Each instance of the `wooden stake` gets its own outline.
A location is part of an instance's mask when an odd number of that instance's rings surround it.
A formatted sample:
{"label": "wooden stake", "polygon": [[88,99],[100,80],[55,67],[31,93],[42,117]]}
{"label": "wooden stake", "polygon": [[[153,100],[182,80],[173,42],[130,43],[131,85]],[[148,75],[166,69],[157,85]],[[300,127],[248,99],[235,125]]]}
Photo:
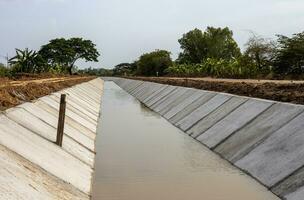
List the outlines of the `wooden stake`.
{"label": "wooden stake", "polygon": [[66,94],[61,94],[60,105],[59,111],[59,115],[57,131],[57,135],[56,144],[61,147],[62,147],[63,136],[64,130],[65,117],[66,105]]}

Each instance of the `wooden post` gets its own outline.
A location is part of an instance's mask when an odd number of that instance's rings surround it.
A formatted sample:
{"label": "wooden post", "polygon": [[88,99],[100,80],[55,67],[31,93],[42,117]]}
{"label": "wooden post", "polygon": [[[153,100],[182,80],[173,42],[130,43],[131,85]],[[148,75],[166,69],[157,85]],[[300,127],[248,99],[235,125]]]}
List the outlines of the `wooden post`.
{"label": "wooden post", "polygon": [[61,147],[62,147],[63,136],[64,130],[65,117],[66,105],[66,94],[61,94],[60,105],[59,111],[59,115],[57,131],[57,135],[56,144]]}

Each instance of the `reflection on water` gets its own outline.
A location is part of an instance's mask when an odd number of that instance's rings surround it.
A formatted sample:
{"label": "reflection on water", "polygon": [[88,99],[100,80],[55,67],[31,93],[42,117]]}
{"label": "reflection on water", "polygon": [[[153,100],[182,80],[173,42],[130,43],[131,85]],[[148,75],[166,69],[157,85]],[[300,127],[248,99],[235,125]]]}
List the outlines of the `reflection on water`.
{"label": "reflection on water", "polygon": [[106,82],[103,99],[101,124],[99,127],[96,148],[97,152],[93,188],[93,200],[195,200],[273,200],[279,199],[256,182],[236,169],[209,150],[148,109],[128,94],[122,90],[112,82]]}

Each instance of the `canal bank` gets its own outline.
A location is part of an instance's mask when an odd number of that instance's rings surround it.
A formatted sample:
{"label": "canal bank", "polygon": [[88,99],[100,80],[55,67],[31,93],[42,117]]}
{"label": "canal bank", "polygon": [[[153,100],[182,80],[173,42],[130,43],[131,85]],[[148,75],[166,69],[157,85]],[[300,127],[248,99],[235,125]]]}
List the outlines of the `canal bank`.
{"label": "canal bank", "polygon": [[146,106],[162,116],[169,122],[231,163],[250,175],[274,193],[284,199],[293,200],[301,200],[304,195],[304,166],[303,154],[304,140],[303,134],[304,126],[303,121],[304,115],[303,111],[304,107],[300,105],[291,104],[252,98],[188,88],[172,86],[162,84],[118,78],[106,78],[106,80],[112,80],[122,88],[141,102]]}
{"label": "canal bank", "polygon": [[[94,170],[96,129],[100,115],[100,107],[103,88],[103,81],[99,78],[88,82],[77,85],[38,99],[30,103],[25,103],[13,108],[7,110],[0,114],[0,172],[1,176],[0,185],[0,199],[6,199],[13,200],[18,199],[22,200],[35,199],[56,199],[60,200],[65,199],[77,199],[86,200],[90,199],[92,175]],[[56,138],[60,96],[62,93],[67,95],[66,103],[67,101],[65,124],[62,147],[55,145]]]}
{"label": "canal bank", "polygon": [[172,200],[196,199],[217,200],[278,200],[279,198],[274,195],[256,181],[227,162],[168,122],[158,114],[152,111],[142,104],[136,99],[120,88],[112,82],[105,82],[102,109],[103,116],[101,122],[102,125],[97,129],[98,135],[96,145],[97,152],[93,185],[93,193],[92,200],[98,200],[102,199],[111,200],[135,200],[139,199],[152,200]]}

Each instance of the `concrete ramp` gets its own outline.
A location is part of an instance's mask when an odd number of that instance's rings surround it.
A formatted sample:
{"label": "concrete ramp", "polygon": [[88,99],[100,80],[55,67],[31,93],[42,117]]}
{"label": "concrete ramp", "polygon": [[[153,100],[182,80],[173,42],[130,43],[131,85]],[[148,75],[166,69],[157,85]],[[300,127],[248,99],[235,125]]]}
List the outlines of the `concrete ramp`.
{"label": "concrete ramp", "polygon": [[[94,166],[96,129],[100,115],[100,107],[103,88],[103,81],[100,79],[96,79],[52,94],[41,98],[32,103],[26,103],[5,111],[0,117],[0,170],[1,176],[0,195],[0,199],[90,199],[92,174]],[[66,120],[63,139],[63,146],[60,147],[55,144],[56,139],[58,118],[60,97],[62,93],[67,94]]]}
{"label": "concrete ramp", "polygon": [[148,107],[161,115],[174,125],[221,156],[259,181],[277,195],[283,199],[292,200],[302,200],[304,195],[304,106],[252,98],[244,97],[221,93],[199,90],[140,81],[117,78],[105,78],[103,79],[113,81],[122,88],[135,97]]}

